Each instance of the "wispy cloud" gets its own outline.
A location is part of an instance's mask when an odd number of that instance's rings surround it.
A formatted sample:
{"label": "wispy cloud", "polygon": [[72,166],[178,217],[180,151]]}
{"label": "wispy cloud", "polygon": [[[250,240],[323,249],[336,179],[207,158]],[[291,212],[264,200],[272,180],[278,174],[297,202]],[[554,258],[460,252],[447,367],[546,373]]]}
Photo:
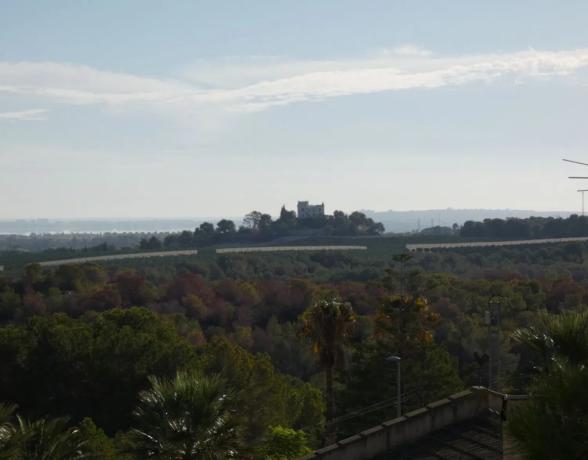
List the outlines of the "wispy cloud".
{"label": "wispy cloud", "polygon": [[46,118],[47,109],[30,109],[26,110],[7,112],[0,112],[0,121],[38,121],[45,120]]}
{"label": "wispy cloud", "polygon": [[[131,107],[141,104],[154,104],[176,110],[180,108],[197,109],[215,106],[228,111],[252,112],[305,101],[319,101],[328,98],[392,91],[430,89],[476,83],[490,83],[499,79],[511,78],[513,82],[519,84],[526,79],[565,76],[588,66],[588,49],[581,49],[555,52],[530,50],[515,53],[462,56],[438,56],[425,49],[411,45],[403,45],[364,59],[309,61],[292,61],[276,58],[254,58],[248,61],[243,59],[199,64],[179,79],[165,79],[102,71],[84,66],[55,63],[0,63],[0,91],[48,99],[67,104],[99,104],[123,107]],[[231,80],[226,79],[230,72]]]}
{"label": "wispy cloud", "polygon": [[274,106],[304,101],[314,101],[334,97],[403,90],[430,89],[469,84],[479,82],[489,83],[502,78],[512,78],[518,82],[526,78],[543,78],[566,75],[588,66],[588,49],[565,52],[545,52],[531,51],[500,55],[490,55],[456,58],[423,58],[405,65],[398,63],[383,66],[381,60],[361,66],[340,70],[316,72],[256,84],[231,92],[231,96],[239,103],[237,108],[241,110],[262,110]]}

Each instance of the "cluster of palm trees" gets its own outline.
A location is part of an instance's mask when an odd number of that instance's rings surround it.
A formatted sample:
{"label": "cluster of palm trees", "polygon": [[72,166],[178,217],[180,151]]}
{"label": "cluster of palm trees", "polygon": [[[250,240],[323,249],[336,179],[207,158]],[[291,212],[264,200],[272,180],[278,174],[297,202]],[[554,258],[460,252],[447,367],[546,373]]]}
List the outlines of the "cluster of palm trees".
{"label": "cluster of palm trees", "polygon": [[[149,378],[150,387],[139,394],[138,404],[133,414],[135,423],[128,433],[127,452],[133,458],[181,460],[247,458],[253,453],[242,444],[231,396],[226,390],[225,382],[217,375],[205,376],[197,372],[181,371],[171,379]],[[16,414],[16,405],[0,405],[0,460],[68,460],[88,458],[99,458],[83,430],[70,424],[68,418],[42,419],[29,421]],[[312,342],[326,376],[327,419],[331,419],[335,412],[333,384],[333,373],[336,365],[340,362],[343,344],[356,317],[350,305],[337,299],[316,301],[302,316],[303,332]],[[304,433],[295,431],[282,433],[278,426],[273,433],[278,436],[286,451],[303,451],[307,448],[298,438]],[[291,458],[280,454],[279,458]],[[288,442],[296,444],[289,447]]]}
{"label": "cluster of palm trees", "polygon": [[[230,410],[230,399],[226,393],[223,381],[217,376],[204,376],[191,372],[178,372],[174,378],[166,380],[150,377],[150,388],[140,393],[138,405],[134,413],[135,425],[129,432],[129,454],[136,458],[145,458],[177,460],[210,460],[236,458],[241,451],[237,427],[233,422]],[[68,460],[92,458],[101,458],[101,453],[91,449],[89,440],[78,426],[70,426],[68,418],[28,420],[14,414],[16,405],[0,405],[0,460]]]}

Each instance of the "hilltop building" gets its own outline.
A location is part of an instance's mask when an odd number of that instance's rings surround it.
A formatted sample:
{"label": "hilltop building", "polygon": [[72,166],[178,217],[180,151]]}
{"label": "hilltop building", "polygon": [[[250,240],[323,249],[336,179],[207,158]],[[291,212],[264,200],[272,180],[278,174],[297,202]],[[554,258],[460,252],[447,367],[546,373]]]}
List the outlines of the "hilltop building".
{"label": "hilltop building", "polygon": [[308,201],[299,201],[297,205],[297,217],[300,219],[315,218],[320,217],[324,217],[325,213],[324,212],[324,202],[319,205],[310,205]]}

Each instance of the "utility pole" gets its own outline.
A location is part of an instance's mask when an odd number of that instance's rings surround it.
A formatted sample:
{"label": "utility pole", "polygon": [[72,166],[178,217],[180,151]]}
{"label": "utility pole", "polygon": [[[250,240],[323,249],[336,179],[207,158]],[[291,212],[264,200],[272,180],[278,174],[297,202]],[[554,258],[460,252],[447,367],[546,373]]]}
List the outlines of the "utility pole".
{"label": "utility pole", "polygon": [[[502,297],[492,297],[489,301],[489,306],[485,316],[485,321],[488,326],[488,358],[488,389],[495,389],[494,380],[499,384],[501,371],[500,342],[501,344],[501,309]],[[496,372],[494,375],[494,366],[496,366]]]}
{"label": "utility pole", "polygon": [[488,328],[487,334],[488,340],[488,382],[487,387],[491,390],[492,382],[492,371],[493,361],[492,357],[493,353],[492,350],[491,335],[492,313],[488,308],[485,313],[485,322]]}
{"label": "utility pole", "polygon": [[584,192],[588,191],[588,189],[579,189],[581,190],[577,190],[577,192],[581,193],[581,215],[584,216],[585,216],[585,208],[584,204],[585,204],[584,196]]}
{"label": "utility pole", "polygon": [[[581,190],[577,190],[577,192],[581,193],[581,201],[582,207],[581,214],[584,218],[585,214],[584,197],[584,192],[588,191],[587,189],[579,189]],[[581,162],[573,160],[565,159],[562,160],[565,162],[586,166],[588,166],[588,163]],[[569,179],[588,179],[588,177],[586,176],[569,176]]]}

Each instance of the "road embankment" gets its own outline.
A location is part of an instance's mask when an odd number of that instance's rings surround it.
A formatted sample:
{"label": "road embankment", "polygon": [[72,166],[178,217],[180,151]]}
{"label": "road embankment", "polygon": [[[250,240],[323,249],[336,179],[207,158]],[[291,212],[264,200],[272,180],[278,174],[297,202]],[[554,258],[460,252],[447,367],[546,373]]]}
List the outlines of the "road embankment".
{"label": "road embankment", "polygon": [[134,259],[158,257],[187,256],[198,254],[198,250],[179,250],[175,251],[168,251],[146,252],[126,254],[122,254],[98,256],[94,256],[56,260],[39,262],[39,265],[43,267],[51,267],[69,264],[78,264],[96,262],[104,262],[127,259]]}
{"label": "road embankment", "polygon": [[500,241],[486,241],[453,243],[441,243],[419,244],[407,244],[406,249],[411,252],[416,251],[430,251],[438,249],[452,249],[467,248],[490,247],[512,246],[525,245],[551,244],[573,242],[584,242],[588,241],[588,237],[569,237],[567,238],[554,238],[538,239],[522,240]]}

